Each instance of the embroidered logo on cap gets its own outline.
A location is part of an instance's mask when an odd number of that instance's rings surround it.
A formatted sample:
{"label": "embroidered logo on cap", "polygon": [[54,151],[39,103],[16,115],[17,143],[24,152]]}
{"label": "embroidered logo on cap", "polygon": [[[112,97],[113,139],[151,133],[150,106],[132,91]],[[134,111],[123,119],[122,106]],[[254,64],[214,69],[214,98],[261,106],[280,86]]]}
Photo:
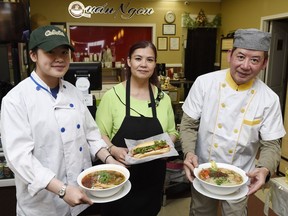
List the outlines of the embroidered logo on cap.
{"label": "embroidered logo on cap", "polygon": [[45,36],[49,36],[58,35],[65,37],[64,33],[63,32],[59,30],[57,31],[53,29],[52,31],[48,30],[45,32]]}

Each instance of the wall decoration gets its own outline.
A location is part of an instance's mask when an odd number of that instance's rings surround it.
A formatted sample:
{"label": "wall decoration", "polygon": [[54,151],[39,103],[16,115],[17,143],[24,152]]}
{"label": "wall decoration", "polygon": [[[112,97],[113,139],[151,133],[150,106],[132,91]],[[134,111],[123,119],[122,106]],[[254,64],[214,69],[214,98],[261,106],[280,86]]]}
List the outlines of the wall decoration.
{"label": "wall decoration", "polygon": [[163,24],[163,35],[175,35],[176,33],[176,25],[174,24]]}
{"label": "wall decoration", "polygon": [[221,16],[220,14],[214,15],[205,15],[204,11],[201,9],[199,13],[200,14],[192,14],[186,13],[182,14],[182,20],[181,27],[192,28],[206,27],[207,28],[217,28],[221,26]]}
{"label": "wall decoration", "polygon": [[170,37],[169,44],[169,50],[179,50],[180,48],[180,37]]}
{"label": "wall decoration", "polygon": [[175,22],[176,16],[174,12],[172,11],[168,11],[165,15],[164,17],[165,21],[166,22],[170,24],[173,24],[171,23]]}
{"label": "wall decoration", "polygon": [[207,22],[208,22],[207,19],[207,18],[202,8],[200,11],[201,12],[199,12],[197,17],[196,18],[196,22],[198,26],[202,26],[202,27],[206,26]]}
{"label": "wall decoration", "polygon": [[168,38],[166,37],[157,37],[157,48],[159,51],[163,51],[167,50],[168,44]]}

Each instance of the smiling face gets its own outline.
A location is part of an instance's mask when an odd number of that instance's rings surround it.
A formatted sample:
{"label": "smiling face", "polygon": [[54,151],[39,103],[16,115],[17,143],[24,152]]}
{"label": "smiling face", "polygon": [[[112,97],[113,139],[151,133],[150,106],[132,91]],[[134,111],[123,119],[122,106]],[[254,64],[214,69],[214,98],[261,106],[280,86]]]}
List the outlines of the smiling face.
{"label": "smiling face", "polygon": [[140,79],[149,80],[149,78],[153,75],[156,64],[155,54],[152,48],[151,47],[147,47],[145,48],[141,48],[137,49],[132,53],[131,57],[127,59],[127,63],[128,65],[131,69],[131,76],[135,79]]}
{"label": "smiling face", "polygon": [[35,52],[30,51],[30,56],[32,60],[32,61],[36,63],[36,72],[41,79],[51,88],[55,87],[57,86],[59,82],[59,78],[63,77],[67,71],[69,67],[70,60],[69,53],[69,49],[65,46],[60,46],[55,48],[48,52],[44,51],[43,49],[39,49]]}
{"label": "smiling face", "polygon": [[236,84],[240,85],[248,82],[253,79],[259,74],[261,70],[265,68],[267,64],[267,59],[264,55],[264,51],[247,50],[247,49],[236,48],[234,51],[230,51],[230,56],[228,53],[228,61],[230,65],[230,72],[232,77]]}

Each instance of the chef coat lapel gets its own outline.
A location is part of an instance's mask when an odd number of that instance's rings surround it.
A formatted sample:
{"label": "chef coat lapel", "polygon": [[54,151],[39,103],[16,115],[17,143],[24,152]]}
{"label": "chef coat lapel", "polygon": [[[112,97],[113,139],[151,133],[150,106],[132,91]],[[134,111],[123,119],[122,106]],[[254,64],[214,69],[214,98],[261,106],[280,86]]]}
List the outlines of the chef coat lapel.
{"label": "chef coat lapel", "polygon": [[[254,145],[250,145],[253,140],[258,140],[258,130],[260,126],[261,118],[256,113],[260,101],[255,101],[256,88],[253,81],[249,86],[247,85],[242,88],[238,86],[231,80],[232,78],[226,76],[226,80],[220,84],[219,93],[218,116],[214,126],[213,127],[213,136],[210,148],[209,160],[218,160],[219,155],[226,155],[226,163],[232,163],[240,156],[238,154],[245,155],[244,150],[258,148],[258,141]],[[227,116],[232,117],[235,121],[227,121]],[[229,137],[229,141],[221,139],[223,137]],[[228,131],[223,129],[225,128],[229,129]],[[232,113],[228,112],[233,109]],[[230,107],[230,109],[226,109],[226,107]]]}

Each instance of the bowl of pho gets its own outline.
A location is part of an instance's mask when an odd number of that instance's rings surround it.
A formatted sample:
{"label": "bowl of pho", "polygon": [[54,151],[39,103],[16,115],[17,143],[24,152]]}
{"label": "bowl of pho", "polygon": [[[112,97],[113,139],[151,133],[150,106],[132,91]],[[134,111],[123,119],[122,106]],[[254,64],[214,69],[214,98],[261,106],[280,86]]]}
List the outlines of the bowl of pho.
{"label": "bowl of pho", "polygon": [[100,164],[102,165],[97,165],[89,168],[80,173],[77,179],[78,185],[93,196],[100,197],[108,197],[113,195],[120,191],[121,189],[128,180],[130,176],[130,173],[128,169],[122,166],[113,164]]}
{"label": "bowl of pho", "polygon": [[194,175],[199,181],[202,187],[208,191],[214,194],[221,195],[227,195],[235,192],[241,187],[247,183],[248,179],[245,172],[241,169],[235,166],[230,164],[220,163],[216,163],[214,160],[209,163],[205,163],[198,166],[200,167],[194,169]]}

